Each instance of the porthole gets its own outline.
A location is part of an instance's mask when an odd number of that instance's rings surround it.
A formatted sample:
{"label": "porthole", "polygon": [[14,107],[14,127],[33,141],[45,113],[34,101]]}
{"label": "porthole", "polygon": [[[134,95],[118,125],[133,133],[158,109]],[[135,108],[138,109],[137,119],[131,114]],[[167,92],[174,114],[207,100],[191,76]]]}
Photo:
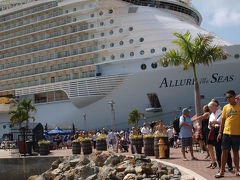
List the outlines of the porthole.
{"label": "porthole", "polygon": [[101,34],[102,38],[104,36],[104,32],[102,32]]}
{"label": "porthole", "polygon": [[110,43],[110,47],[114,47],[114,43]]}
{"label": "porthole", "polygon": [[91,14],[90,17],[93,18],[94,16],[94,14]]}
{"label": "porthole", "polygon": [[110,24],[113,24],[114,22],[114,20],[112,18],[110,21]]}
{"label": "porthole", "polygon": [[122,41],[120,41],[119,44],[122,45],[125,43]]}
{"label": "porthole", "polygon": [[104,49],[105,47],[105,45],[102,45],[101,48]]}
{"label": "porthole", "polygon": [[141,55],[144,55],[144,51],[142,49],[140,52]]}
{"label": "porthole", "polygon": [[6,125],[3,125],[3,129],[6,129]]}
{"label": "porthole", "polygon": [[142,70],[145,70],[147,68],[146,64],[142,64],[141,67]]}
{"label": "porthole", "polygon": [[110,14],[114,13],[113,12],[113,10],[111,9],[107,12]]}
{"label": "porthole", "polygon": [[129,31],[133,31],[133,27],[129,27]]}
{"label": "porthole", "polygon": [[114,60],[115,58],[114,54],[113,56],[112,54],[111,59]]}
{"label": "porthole", "polygon": [[110,30],[109,34],[112,35],[113,34],[113,30]]}
{"label": "porthole", "polygon": [[120,27],[119,32],[122,33],[123,31],[122,27],[121,29]]}
{"label": "porthole", "polygon": [[94,28],[94,24],[90,24],[90,28]]}
{"label": "porthole", "polygon": [[130,39],[129,42],[131,44],[135,41],[132,39]]}
{"label": "porthole", "polygon": [[155,48],[151,49],[151,53],[155,53],[155,49],[153,49]]}
{"label": "porthole", "polygon": [[152,63],[151,66],[154,70],[155,69],[157,68],[157,63]]}
{"label": "porthole", "polygon": [[142,37],[138,40],[141,42],[145,41],[144,40],[144,38]]}
{"label": "porthole", "polygon": [[130,56],[134,56],[134,52],[130,52]]}
{"label": "porthole", "polygon": [[101,12],[100,10],[99,15],[102,16],[103,14],[102,10]]}
{"label": "porthole", "polygon": [[104,24],[104,22],[100,22],[100,26],[103,26]]}
{"label": "porthole", "polygon": [[166,52],[167,50],[166,46],[165,48],[164,46],[162,49],[163,52]]}
{"label": "porthole", "polygon": [[239,59],[240,55],[239,54],[235,54],[234,57],[235,59]]}
{"label": "porthole", "polygon": [[120,58],[124,58],[124,54],[122,52],[120,55]]}

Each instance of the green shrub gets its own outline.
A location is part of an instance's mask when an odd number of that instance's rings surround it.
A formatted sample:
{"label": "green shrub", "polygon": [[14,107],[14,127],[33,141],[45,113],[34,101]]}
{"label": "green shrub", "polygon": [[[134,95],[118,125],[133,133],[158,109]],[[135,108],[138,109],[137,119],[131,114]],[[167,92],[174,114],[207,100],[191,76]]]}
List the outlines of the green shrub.
{"label": "green shrub", "polygon": [[163,133],[161,133],[158,131],[157,130],[154,134],[154,138],[163,137],[167,137],[167,135]]}
{"label": "green shrub", "polygon": [[46,140],[42,140],[38,142],[38,144],[39,146],[44,145],[49,145],[50,143],[51,142]]}
{"label": "green shrub", "polygon": [[151,134],[147,134],[143,136],[145,137],[143,138],[148,139],[153,139],[155,137]]}
{"label": "green shrub", "polygon": [[99,141],[106,140],[107,136],[104,134],[100,135],[99,135],[96,140],[97,141]]}
{"label": "green shrub", "polygon": [[81,142],[86,142],[91,141],[91,139],[87,137],[83,138],[82,137]]}
{"label": "green shrub", "polygon": [[139,139],[142,139],[142,135],[136,135],[130,134],[129,138],[132,139],[137,139],[135,140]]}

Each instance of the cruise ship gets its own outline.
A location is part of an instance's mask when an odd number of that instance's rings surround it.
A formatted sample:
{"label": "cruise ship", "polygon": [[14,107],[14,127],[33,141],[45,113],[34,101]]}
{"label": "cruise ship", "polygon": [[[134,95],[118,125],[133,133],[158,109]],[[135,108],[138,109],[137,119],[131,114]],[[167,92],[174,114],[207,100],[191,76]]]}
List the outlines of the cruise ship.
{"label": "cruise ship", "polygon": [[[136,109],[145,114],[144,121],[148,122],[161,119],[168,123],[181,113],[182,107],[188,107],[194,109],[193,82],[193,76],[191,70],[183,72],[182,67],[161,67],[157,62],[163,56],[165,52],[172,48],[178,48],[172,42],[175,38],[172,33],[176,32],[185,33],[188,29],[194,37],[199,33],[204,34],[210,33],[200,27],[202,20],[200,13],[194,8],[189,0],[0,0],[0,114],[0,133],[6,133],[10,128],[8,111],[14,108],[14,102],[23,98],[32,99],[37,109],[35,114],[36,121],[50,126],[69,127],[73,122],[78,129],[97,129],[105,127],[119,129],[128,127],[127,121],[129,112]],[[214,97],[223,97],[225,92],[231,88],[239,93],[240,75],[240,45],[234,45],[223,40],[211,33],[214,37],[214,43],[222,46],[229,55],[225,61],[219,61],[209,66],[198,66],[197,71],[200,84],[201,100],[202,106]]]}

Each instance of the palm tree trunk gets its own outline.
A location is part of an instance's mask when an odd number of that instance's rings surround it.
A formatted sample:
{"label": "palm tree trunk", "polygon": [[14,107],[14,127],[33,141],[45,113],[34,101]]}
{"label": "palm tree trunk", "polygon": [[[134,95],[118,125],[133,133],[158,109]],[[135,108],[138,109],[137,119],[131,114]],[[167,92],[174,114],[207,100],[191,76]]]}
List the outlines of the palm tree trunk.
{"label": "palm tree trunk", "polygon": [[200,92],[199,85],[197,77],[196,70],[195,66],[193,66],[194,82],[194,90],[195,106],[195,112],[197,116],[200,116],[201,114],[201,105],[200,96]]}

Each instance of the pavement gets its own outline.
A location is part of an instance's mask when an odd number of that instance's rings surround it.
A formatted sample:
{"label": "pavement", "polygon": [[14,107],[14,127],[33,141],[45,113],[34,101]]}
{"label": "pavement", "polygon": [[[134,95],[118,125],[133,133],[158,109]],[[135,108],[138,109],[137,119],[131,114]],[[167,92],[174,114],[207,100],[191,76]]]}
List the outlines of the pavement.
{"label": "pavement", "polygon": [[[174,164],[183,168],[188,169],[203,177],[207,180],[215,180],[215,178],[214,177],[218,170],[218,168],[214,169],[205,168],[210,162],[209,158],[208,160],[203,159],[206,157],[206,153],[194,152],[194,156],[198,158],[200,160],[190,161],[184,161],[182,160],[182,156],[180,148],[176,149],[171,148],[170,151],[170,159],[161,159],[161,161]],[[60,157],[63,156],[68,156],[72,155],[71,149],[58,149],[60,150],[55,150],[53,151],[48,155],[45,157],[52,156]],[[1,150],[0,148],[0,159],[5,158],[12,158],[21,157],[16,152],[9,150]],[[230,172],[226,169],[225,177],[221,179],[232,180],[240,180],[240,178],[235,176],[234,172]],[[119,153],[117,154],[132,155],[130,151],[129,153]],[[190,159],[190,152],[185,155]],[[150,157],[151,159],[155,159],[155,157],[151,156]],[[196,180],[198,180],[197,177]]]}

